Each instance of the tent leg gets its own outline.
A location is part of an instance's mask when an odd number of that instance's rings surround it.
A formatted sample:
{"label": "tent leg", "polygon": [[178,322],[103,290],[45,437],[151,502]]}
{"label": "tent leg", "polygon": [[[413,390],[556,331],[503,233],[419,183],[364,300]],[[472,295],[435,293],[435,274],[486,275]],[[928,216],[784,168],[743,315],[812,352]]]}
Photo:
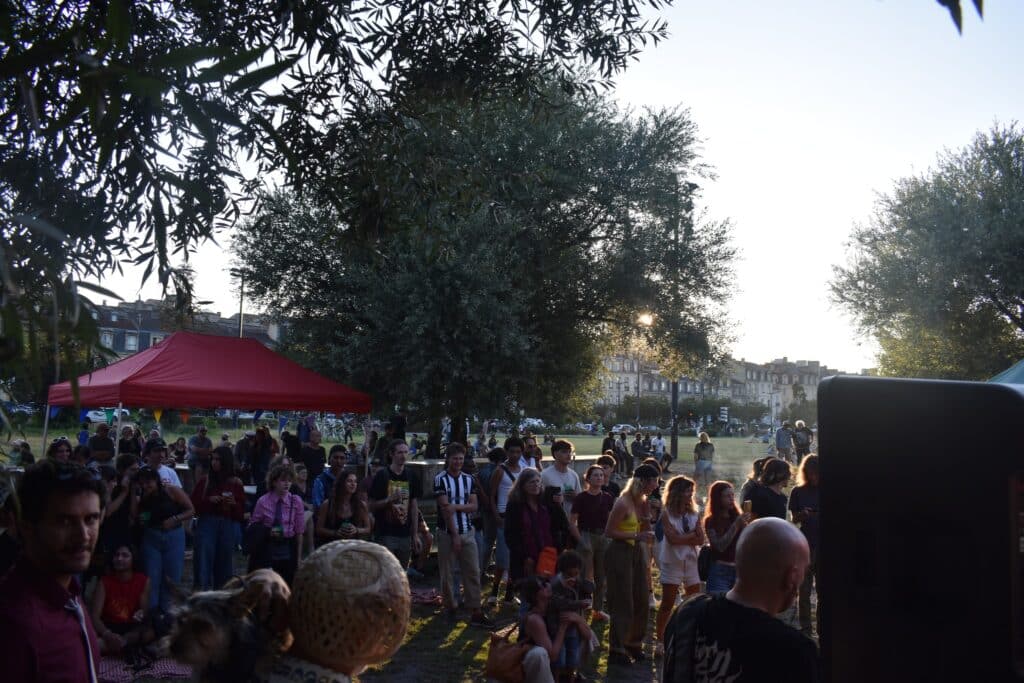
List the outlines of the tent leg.
{"label": "tent leg", "polygon": [[39,452],[41,455],[47,453],[47,447],[48,427],[50,412],[50,404],[47,402],[45,411],[42,438],[42,446]]}
{"label": "tent leg", "polygon": [[116,460],[119,454],[119,443],[122,430],[122,412],[123,402],[119,402],[117,409],[117,418],[116,422],[117,426],[114,441],[114,459]]}

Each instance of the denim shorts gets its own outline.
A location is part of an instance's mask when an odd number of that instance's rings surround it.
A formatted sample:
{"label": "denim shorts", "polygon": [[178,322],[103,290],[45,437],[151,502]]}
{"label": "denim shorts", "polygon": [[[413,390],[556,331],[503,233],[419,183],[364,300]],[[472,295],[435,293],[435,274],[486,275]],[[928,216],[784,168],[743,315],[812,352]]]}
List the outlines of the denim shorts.
{"label": "denim shorts", "polygon": [[706,593],[719,593],[729,591],[735,583],[736,579],[736,567],[718,562],[713,562],[710,568],[706,588]]}
{"label": "denim shorts", "polygon": [[698,475],[708,473],[712,471],[712,460],[698,459],[695,464],[695,474]]}

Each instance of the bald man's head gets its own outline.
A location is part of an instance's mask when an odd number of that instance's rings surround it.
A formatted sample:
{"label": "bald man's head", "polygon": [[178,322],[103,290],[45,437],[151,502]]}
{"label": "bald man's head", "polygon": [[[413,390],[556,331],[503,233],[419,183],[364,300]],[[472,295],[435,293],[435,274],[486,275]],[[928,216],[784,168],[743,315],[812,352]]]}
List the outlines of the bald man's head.
{"label": "bald man's head", "polygon": [[774,613],[782,612],[791,605],[797,594],[810,561],[809,547],[803,533],[793,524],[779,518],[763,518],[753,522],[742,531],[736,547],[736,562],[737,580],[735,590],[744,600],[756,602],[767,611]]}

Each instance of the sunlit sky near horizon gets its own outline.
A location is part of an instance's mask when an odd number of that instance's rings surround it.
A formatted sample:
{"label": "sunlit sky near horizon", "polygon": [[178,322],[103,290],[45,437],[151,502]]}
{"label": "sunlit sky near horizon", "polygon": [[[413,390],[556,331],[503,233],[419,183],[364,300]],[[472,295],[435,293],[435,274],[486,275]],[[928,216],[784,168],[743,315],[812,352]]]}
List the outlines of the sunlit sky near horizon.
{"label": "sunlit sky near horizon", "polygon": [[[845,243],[853,226],[869,219],[877,193],[888,191],[896,178],[926,171],[941,151],[966,146],[978,131],[1024,118],[1024,1],[988,0],[982,22],[968,0],[964,0],[964,32],[959,36],[947,12],[933,0],[789,0],[773,3],[760,0],[680,1],[661,12],[671,31],[668,40],[647,50],[617,81],[615,98],[631,107],[688,106],[703,138],[703,159],[714,167],[718,178],[704,186],[703,204],[712,218],[731,220],[741,253],[730,311],[736,341],[732,355],[761,363],[780,357],[818,360],[831,367],[855,372],[875,364],[872,340],[857,337],[850,319],[828,302],[827,287],[834,265],[846,261]],[[202,245],[190,261],[197,272],[195,293],[226,316],[238,309],[237,292],[228,272],[230,236],[219,235],[219,245]],[[139,292],[139,271],[126,270],[126,275],[103,281],[126,299],[159,297],[159,286],[152,282]]]}

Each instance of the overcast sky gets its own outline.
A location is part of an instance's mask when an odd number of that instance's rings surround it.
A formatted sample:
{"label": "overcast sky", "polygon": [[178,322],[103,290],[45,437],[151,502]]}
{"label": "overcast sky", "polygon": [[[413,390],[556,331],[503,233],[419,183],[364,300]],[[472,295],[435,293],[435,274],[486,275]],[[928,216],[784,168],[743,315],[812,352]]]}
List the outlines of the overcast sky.
{"label": "overcast sky", "polygon": [[[736,322],[734,356],[761,363],[779,357],[818,360],[835,368],[854,371],[873,366],[875,349],[870,340],[857,338],[850,321],[827,302],[827,285],[833,265],[845,261],[845,243],[853,225],[869,218],[877,193],[888,191],[896,178],[926,171],[942,149],[964,147],[978,130],[1024,118],[1024,1],[988,0],[982,22],[965,0],[963,36],[958,35],[946,11],[933,0],[846,0],[842,2],[738,0],[681,1],[664,11],[671,34],[667,41],[646,51],[618,81],[617,99],[633,107],[688,106],[704,137],[703,156],[717,171],[718,179],[705,187],[704,203],[713,218],[730,218],[741,253],[730,317]],[[237,292],[226,271],[229,255],[216,245],[206,244],[193,257],[198,298],[214,301],[213,309],[226,315],[238,309]],[[139,295],[137,270],[106,282],[128,300]],[[159,296],[159,287],[151,283],[141,293],[142,298]],[[226,248],[229,235],[217,239]]]}

